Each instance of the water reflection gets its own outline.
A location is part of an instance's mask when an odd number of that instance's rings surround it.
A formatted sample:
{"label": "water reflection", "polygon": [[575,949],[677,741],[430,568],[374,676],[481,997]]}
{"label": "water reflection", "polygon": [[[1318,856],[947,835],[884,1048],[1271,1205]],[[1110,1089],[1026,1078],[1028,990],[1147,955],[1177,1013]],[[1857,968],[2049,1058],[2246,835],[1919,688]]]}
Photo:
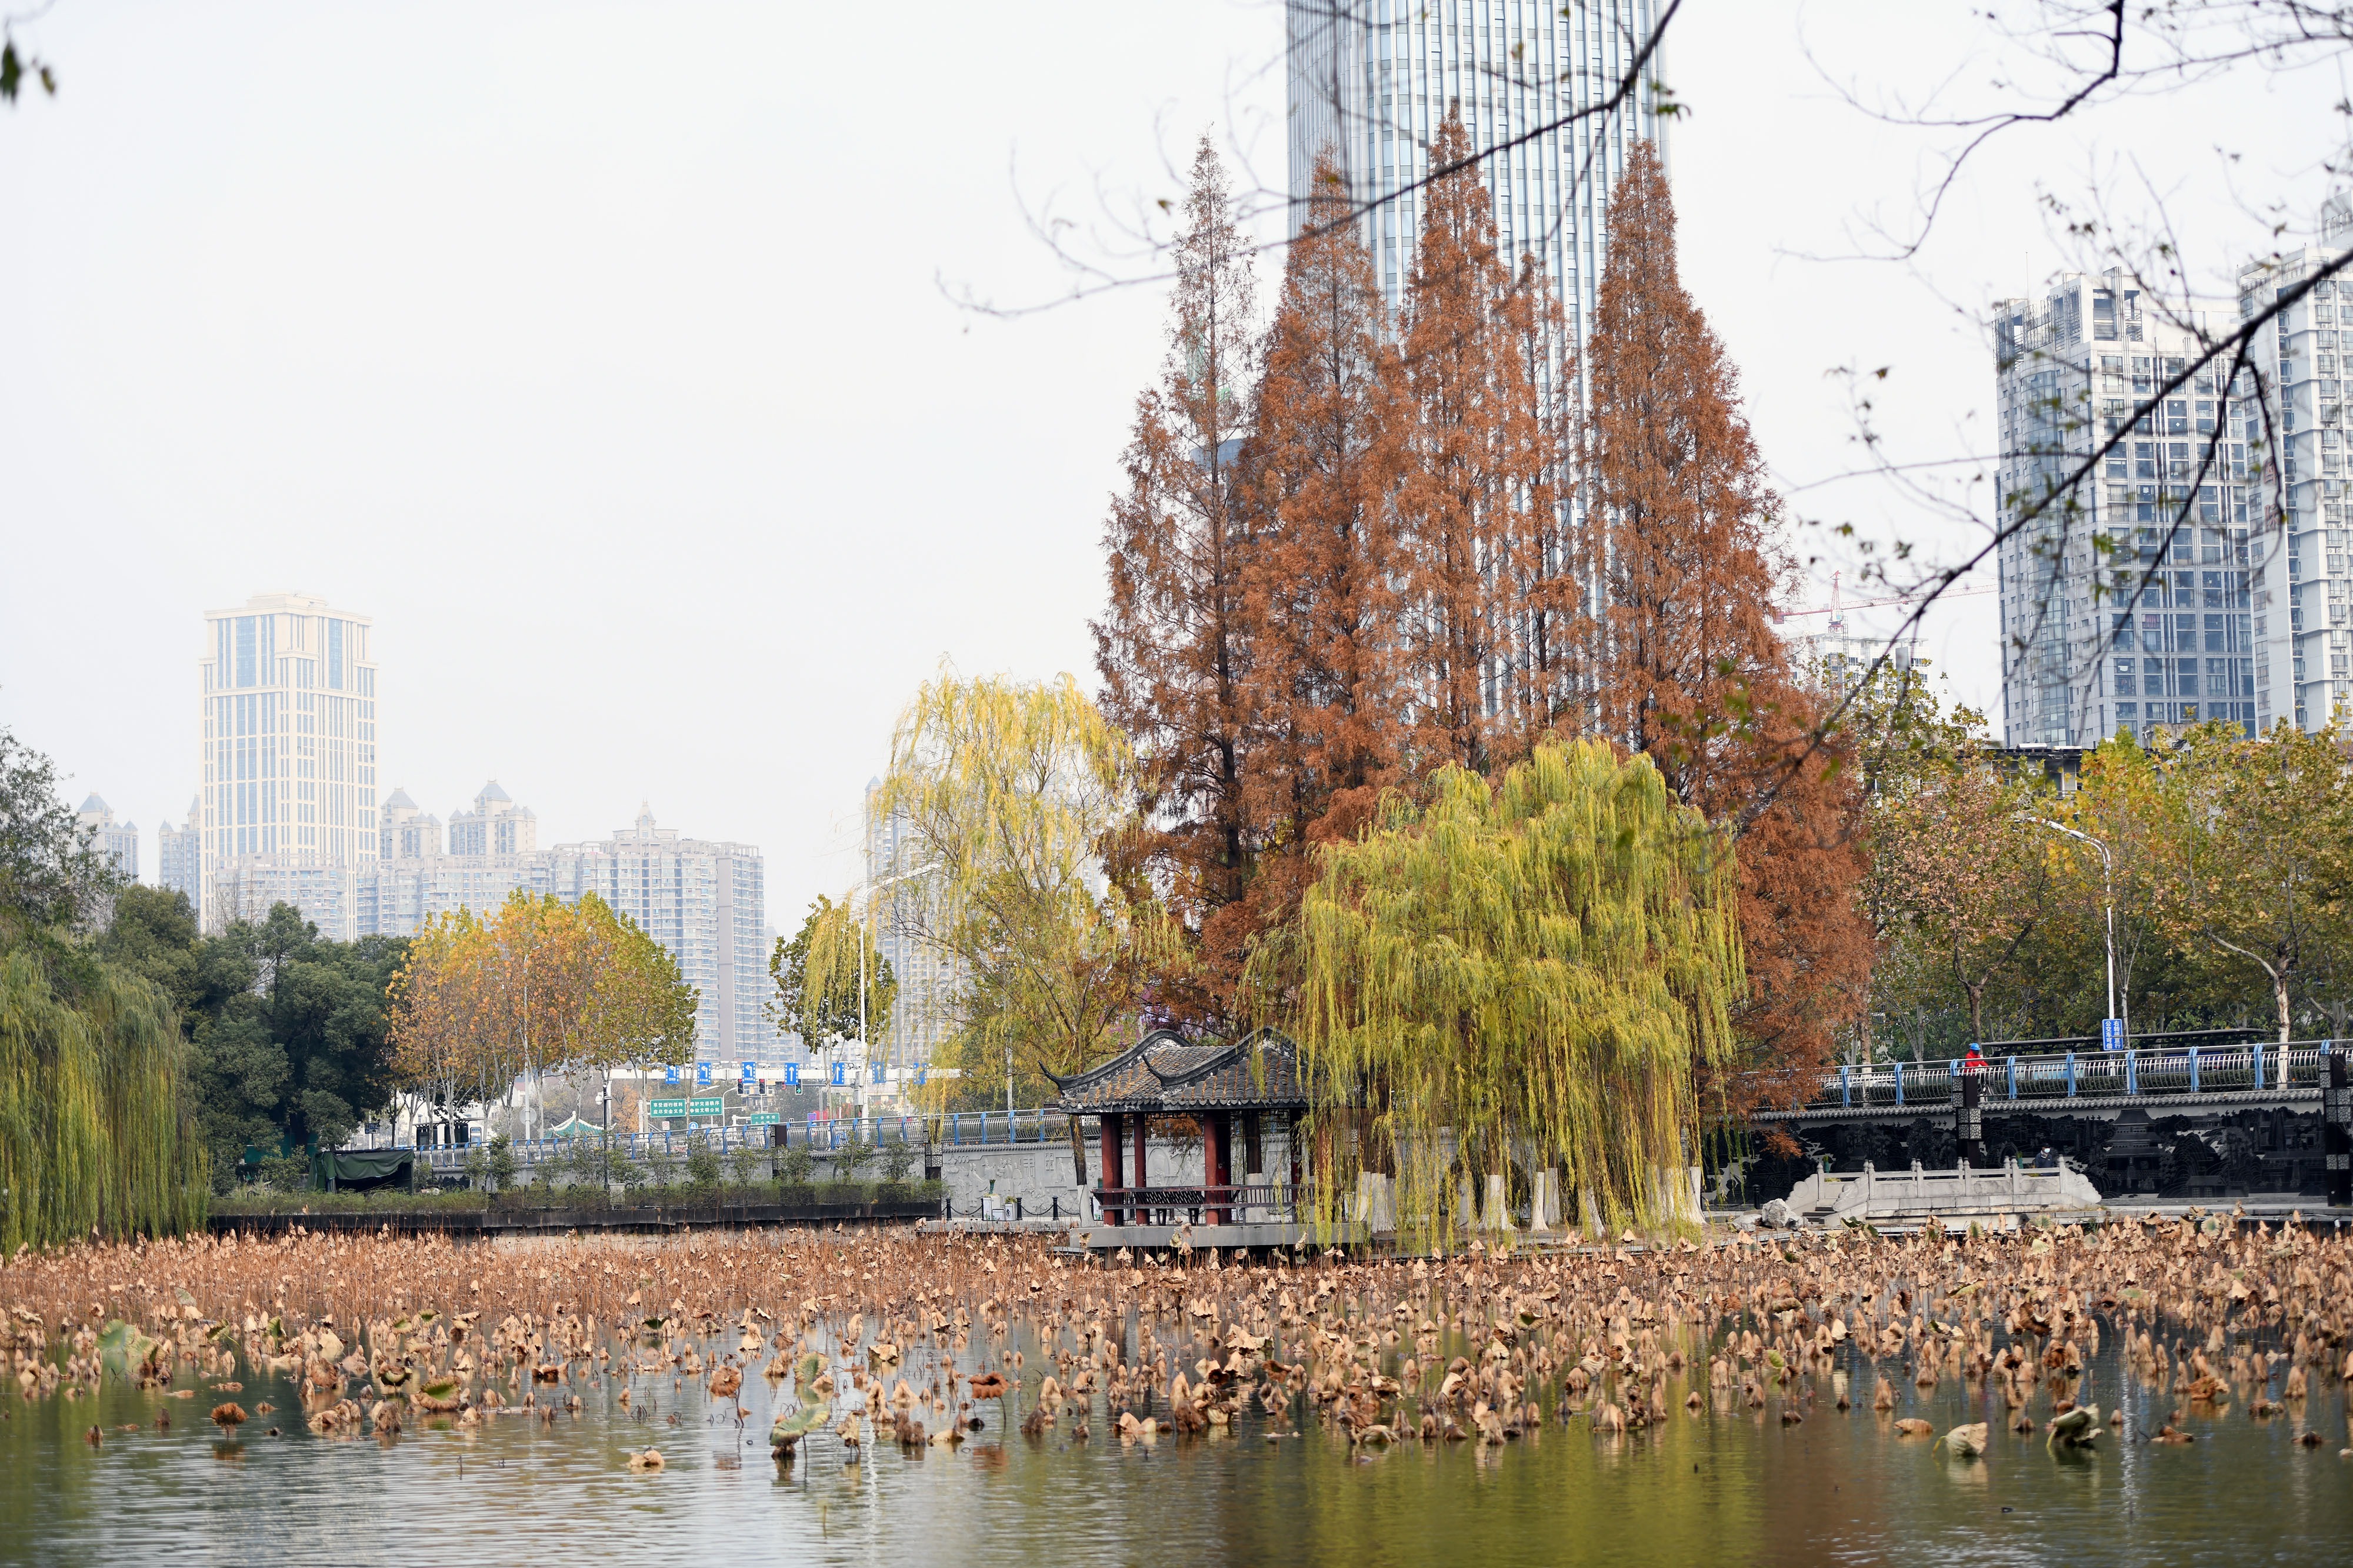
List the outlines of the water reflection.
{"label": "water reflection", "polygon": [[[437,1416],[394,1437],[321,1437],[304,1428],[290,1383],[248,1373],[242,1399],[276,1407],[226,1438],[206,1420],[206,1394],[181,1400],[111,1381],[96,1397],[5,1402],[0,1434],[0,1557],[11,1561],[137,1561],[179,1553],[256,1563],[396,1558],[495,1563],[554,1550],[587,1561],[752,1551],[817,1563],[1257,1562],[1543,1563],[1881,1562],[1903,1557],[1944,1563],[2344,1562],[2353,1548],[2353,1463],[2338,1458],[2347,1418],[2341,1385],[2323,1384],[2301,1411],[2257,1421],[2234,1405],[2186,1416],[2198,1442],[2163,1448],[2148,1442],[2178,1400],[2131,1384],[2113,1343],[2092,1360],[2081,1395],[2125,1416],[2092,1450],[2052,1454],[1973,1383],[1904,1390],[1901,1412],[1838,1411],[1834,1380],[1803,1378],[1757,1409],[1725,1392],[1687,1413],[1688,1380],[1670,1380],[1667,1420],[1648,1431],[1598,1436],[1581,1414],[1496,1448],[1468,1443],[1357,1449],[1314,1420],[1297,1436],[1254,1406],[1228,1434],[1129,1444],[1113,1438],[1099,1399],[1082,1441],[1070,1416],[1034,1440],[1011,1432],[1017,1404],[983,1407],[984,1429],[957,1449],[816,1440],[783,1470],[767,1457],[771,1390],[753,1379],[734,1403],[711,1400],[693,1380],[644,1379],[624,1410],[617,1377],[577,1384],[582,1410],[501,1414],[470,1430]],[[1896,1415],[1992,1426],[1981,1458],[1894,1435]],[[659,1473],[630,1473],[628,1456],[650,1445],[664,1455]],[[2306,1422],[2329,1438],[2316,1450],[2295,1444]],[[1848,1361],[1852,1387],[1873,1386],[1869,1363]]]}

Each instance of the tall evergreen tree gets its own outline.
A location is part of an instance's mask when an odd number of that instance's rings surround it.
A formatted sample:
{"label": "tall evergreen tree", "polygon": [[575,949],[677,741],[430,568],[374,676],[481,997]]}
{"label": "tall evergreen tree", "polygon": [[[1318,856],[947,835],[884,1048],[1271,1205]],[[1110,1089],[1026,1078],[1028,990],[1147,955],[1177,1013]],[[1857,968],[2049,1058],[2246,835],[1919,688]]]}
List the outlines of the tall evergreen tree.
{"label": "tall evergreen tree", "polygon": [[1248,896],[1253,931],[1287,919],[1316,869],[1309,845],[1351,838],[1370,820],[1381,791],[1403,781],[1397,582],[1391,506],[1398,467],[1401,403],[1378,279],[1349,211],[1343,174],[1329,155],[1319,161],[1307,223],[1290,248],[1282,296],[1269,330],[1244,472],[1255,541],[1243,567],[1243,612],[1253,653],[1246,685],[1254,764],[1244,776],[1243,803],[1250,830],[1268,848]]}
{"label": "tall evergreen tree", "polygon": [[[1240,908],[1258,847],[1245,816],[1246,695],[1252,657],[1240,601],[1250,519],[1239,477],[1239,459],[1258,354],[1253,267],[1248,237],[1236,224],[1228,176],[1206,135],[1197,153],[1176,259],[1168,353],[1159,384],[1141,395],[1125,461],[1128,487],[1115,498],[1104,534],[1111,588],[1105,615],[1093,624],[1104,713],[1134,741],[1144,767],[1145,820],[1152,827],[1143,849],[1161,874],[1170,907],[1209,955],[1238,950],[1248,915]],[[1223,1011],[1215,985],[1165,1000],[1178,1015],[1216,1022]]]}
{"label": "tall evergreen tree", "polygon": [[1589,394],[1579,458],[1587,558],[1602,573],[1602,595],[1591,633],[1594,717],[1605,734],[1654,758],[1682,800],[1738,828],[1743,941],[1752,995],[1740,1022],[1745,1041],[1774,1060],[1799,1063],[1826,1056],[1832,1029],[1859,1007],[1869,973],[1870,938],[1854,893],[1862,872],[1858,793],[1844,764],[1843,742],[1820,742],[1813,697],[1793,673],[1769,614],[1792,569],[1771,538],[1775,501],[1739,403],[1736,371],[1678,278],[1674,207],[1654,148],[1634,146],[1609,205],[1609,256],[1599,281],[1587,363]]}

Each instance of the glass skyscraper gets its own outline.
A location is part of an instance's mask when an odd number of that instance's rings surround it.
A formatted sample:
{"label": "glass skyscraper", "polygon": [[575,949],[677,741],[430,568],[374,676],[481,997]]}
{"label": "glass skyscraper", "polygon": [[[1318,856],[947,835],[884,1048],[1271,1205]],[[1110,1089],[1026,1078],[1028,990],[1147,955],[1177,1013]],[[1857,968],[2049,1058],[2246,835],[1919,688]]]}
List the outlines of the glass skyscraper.
{"label": "glass skyscraper", "polygon": [[[1658,0],[1309,0],[1288,4],[1288,184],[1293,233],[1305,221],[1314,163],[1326,149],[1338,157],[1354,199],[1364,203],[1399,192],[1429,173],[1428,150],[1451,103],[1458,102],[1473,147],[1489,156],[1481,172],[1495,207],[1501,248],[1512,261],[1532,254],[1562,301],[1572,344],[1584,341],[1606,243],[1605,209],[1630,146],[1645,138],[1666,149],[1654,89],[1662,61],[1653,53],[1629,103],[1608,114],[1591,113],[1616,90],[1657,26]],[[1366,213],[1363,234],[1391,307],[1403,300],[1422,216],[1422,194],[1409,191]]]}
{"label": "glass skyscraper", "polygon": [[322,599],[297,594],[265,594],[238,609],[206,612],[200,674],[202,704],[200,913],[207,930],[243,914],[257,918],[280,898],[295,903],[332,938],[352,935],[352,874],[373,864],[377,851],[375,666],[369,618],[332,609]]}

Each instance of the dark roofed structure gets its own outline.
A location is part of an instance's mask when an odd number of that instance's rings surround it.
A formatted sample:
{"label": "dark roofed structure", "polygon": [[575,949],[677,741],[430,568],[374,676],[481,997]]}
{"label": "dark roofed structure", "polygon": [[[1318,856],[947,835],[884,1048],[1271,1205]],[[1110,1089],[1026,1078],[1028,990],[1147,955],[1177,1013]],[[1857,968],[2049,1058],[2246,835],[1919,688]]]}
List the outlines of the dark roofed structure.
{"label": "dark roofed structure", "polygon": [[[1231,1168],[1235,1123],[1240,1119],[1246,1176],[1261,1176],[1261,1130],[1266,1113],[1282,1114],[1294,1130],[1300,1114],[1311,1107],[1295,1044],[1276,1031],[1261,1030],[1232,1043],[1191,1043],[1171,1029],[1156,1029],[1109,1061],[1077,1075],[1051,1078],[1060,1091],[1060,1108],[1071,1116],[1097,1118],[1102,1173],[1096,1195],[1108,1224],[1144,1223],[1148,1212],[1181,1209],[1199,1213],[1211,1224],[1233,1224],[1236,1207],[1250,1208],[1254,1189],[1233,1183]],[[1198,1187],[1153,1187],[1146,1173],[1149,1122],[1157,1116],[1198,1120],[1203,1131],[1203,1184]],[[1293,1171],[1287,1193],[1298,1185],[1299,1142],[1288,1137]]]}
{"label": "dark roofed structure", "polygon": [[1105,1064],[1065,1079],[1049,1074],[1061,1092],[1060,1107],[1072,1115],[1134,1113],[1181,1115],[1217,1110],[1305,1110],[1310,1103],[1299,1070],[1296,1047],[1285,1036],[1263,1029],[1234,1043],[1190,1044],[1173,1030],[1158,1028]]}

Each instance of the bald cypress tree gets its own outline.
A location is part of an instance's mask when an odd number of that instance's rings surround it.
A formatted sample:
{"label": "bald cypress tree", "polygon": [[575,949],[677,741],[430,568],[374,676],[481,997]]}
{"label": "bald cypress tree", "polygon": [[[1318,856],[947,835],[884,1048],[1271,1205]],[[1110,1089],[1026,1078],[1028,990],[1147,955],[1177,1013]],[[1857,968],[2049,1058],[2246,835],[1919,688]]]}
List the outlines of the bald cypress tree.
{"label": "bald cypress tree", "polygon": [[1673,203],[1653,147],[1637,143],[1609,205],[1609,243],[1587,353],[1589,395],[1579,457],[1587,557],[1601,574],[1604,591],[1590,637],[1594,721],[1613,741],[1651,755],[1682,800],[1737,828],[1743,942],[1751,993],[1740,1023],[1749,1047],[1780,1062],[1817,1060],[1829,1051],[1831,1029],[1858,1007],[1869,969],[1870,940],[1854,895],[1862,872],[1857,790],[1843,768],[1844,742],[1820,740],[1815,699],[1796,677],[1771,621],[1772,605],[1794,574],[1773,537],[1777,501],[1740,405],[1736,370],[1679,279]]}
{"label": "bald cypress tree", "polygon": [[[1207,136],[1198,149],[1178,239],[1167,351],[1159,382],[1141,395],[1124,462],[1128,484],[1114,499],[1104,532],[1111,590],[1104,616],[1093,623],[1103,712],[1136,743],[1147,832],[1139,849],[1159,874],[1171,910],[1208,952],[1229,944],[1250,877],[1259,844],[1248,826],[1243,800],[1248,743],[1245,694],[1253,658],[1241,601],[1251,521],[1240,479],[1240,458],[1259,353],[1250,240],[1235,222],[1230,184]],[[1224,1008],[1213,976],[1205,984],[1177,981],[1160,1001],[1179,1017],[1219,1023]]]}
{"label": "bald cypress tree", "polygon": [[1290,249],[1281,299],[1269,329],[1245,471],[1254,538],[1244,569],[1244,612],[1254,657],[1246,683],[1254,764],[1244,778],[1245,816],[1268,850],[1248,899],[1251,932],[1287,918],[1314,868],[1312,844],[1350,838],[1370,820],[1381,791],[1404,780],[1393,494],[1399,465],[1400,399],[1378,280],[1348,208],[1343,174],[1329,157],[1319,162],[1307,224]]}
{"label": "bald cypress tree", "polygon": [[1523,288],[1498,249],[1492,200],[1480,179],[1458,107],[1451,110],[1431,147],[1431,164],[1452,169],[1431,183],[1405,310],[1399,374],[1407,420],[1397,504],[1403,609],[1401,641],[1413,675],[1408,710],[1414,771],[1426,773],[1451,763],[1484,773],[1523,751],[1541,723],[1531,723],[1520,675],[1529,586],[1546,573],[1538,537],[1556,510],[1547,436],[1530,347],[1540,339],[1534,288]]}

